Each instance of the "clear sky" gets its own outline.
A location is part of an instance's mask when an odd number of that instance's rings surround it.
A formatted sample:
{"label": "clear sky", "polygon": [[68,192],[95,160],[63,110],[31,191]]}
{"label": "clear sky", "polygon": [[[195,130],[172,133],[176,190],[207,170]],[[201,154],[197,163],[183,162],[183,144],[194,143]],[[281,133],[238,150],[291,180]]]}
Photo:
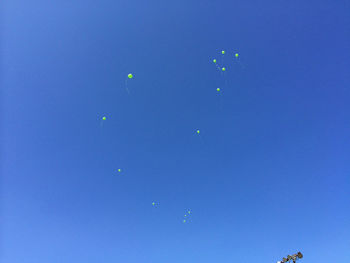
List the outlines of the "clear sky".
{"label": "clear sky", "polygon": [[[89,0],[6,0],[1,2],[0,86],[1,90],[1,166],[0,263],[158,263],[275,262],[285,256],[300,251],[304,254],[303,262],[350,262],[350,2],[329,0],[307,1],[259,1],[179,0],[175,1]],[[212,62],[214,58],[228,70],[222,75]],[[188,208],[192,211],[186,224],[182,221]],[[128,93],[125,84],[129,72],[135,77],[127,81]],[[221,57],[220,50],[226,50],[226,55]],[[232,55],[239,52],[239,60]]]}

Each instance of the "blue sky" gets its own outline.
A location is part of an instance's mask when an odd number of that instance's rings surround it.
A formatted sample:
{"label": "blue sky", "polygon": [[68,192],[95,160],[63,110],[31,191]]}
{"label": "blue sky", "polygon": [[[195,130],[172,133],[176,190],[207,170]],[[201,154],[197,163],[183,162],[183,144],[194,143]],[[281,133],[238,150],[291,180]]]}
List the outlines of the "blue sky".
{"label": "blue sky", "polygon": [[[108,0],[44,1],[4,0],[1,4],[1,116],[1,229],[0,258],[3,263],[109,262],[180,263],[201,262],[274,262],[289,254],[301,251],[305,262],[350,262],[350,178],[349,116],[350,110],[350,5],[349,1],[198,1],[112,1]],[[212,58],[223,59],[227,70],[223,76],[212,62]],[[184,224],[181,219],[188,208],[192,211],[190,220]],[[134,76],[127,84],[131,94],[126,93],[125,80],[130,71]],[[240,54],[238,63],[233,56],[236,51]],[[227,51],[224,57],[219,54],[222,49]]]}

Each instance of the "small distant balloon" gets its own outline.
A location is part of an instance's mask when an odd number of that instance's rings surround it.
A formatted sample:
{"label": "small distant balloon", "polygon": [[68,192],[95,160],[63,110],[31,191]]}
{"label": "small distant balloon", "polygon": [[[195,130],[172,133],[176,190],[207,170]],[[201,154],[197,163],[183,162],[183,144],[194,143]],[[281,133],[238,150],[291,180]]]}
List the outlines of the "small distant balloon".
{"label": "small distant balloon", "polygon": [[224,67],[223,66],[222,71],[226,71],[226,68]]}
{"label": "small distant balloon", "polygon": [[220,52],[223,54],[225,54],[225,51],[223,50]]}
{"label": "small distant balloon", "polygon": [[200,134],[200,130],[195,131],[198,133],[196,134]]}
{"label": "small distant balloon", "polygon": [[213,59],[213,63],[216,63],[217,62],[216,59]]}
{"label": "small distant balloon", "polygon": [[239,55],[238,53],[235,53],[235,54],[236,59]]}
{"label": "small distant balloon", "polygon": [[119,174],[121,171],[121,169],[118,169]]}
{"label": "small distant balloon", "polygon": [[128,94],[130,95],[130,92],[128,88],[128,79],[132,79],[134,77],[132,73],[130,73],[127,75],[127,79],[125,79],[125,88]]}
{"label": "small distant balloon", "polygon": [[220,92],[220,88],[215,89],[218,91],[216,92]]}
{"label": "small distant balloon", "polygon": [[101,119],[100,123],[100,127],[103,127],[103,124],[106,119],[106,118],[104,115]]}

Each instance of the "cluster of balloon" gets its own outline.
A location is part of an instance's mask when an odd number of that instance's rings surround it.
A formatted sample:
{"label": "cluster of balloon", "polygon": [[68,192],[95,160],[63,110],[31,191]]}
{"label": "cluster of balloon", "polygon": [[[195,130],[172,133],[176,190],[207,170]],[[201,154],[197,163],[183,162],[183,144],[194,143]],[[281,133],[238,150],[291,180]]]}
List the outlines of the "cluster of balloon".
{"label": "cluster of balloon", "polygon": [[[226,53],[225,50],[222,50],[221,53],[221,61],[220,66],[216,58],[213,59],[213,63],[214,63],[218,71],[222,73],[221,74],[224,78],[225,76],[226,68],[224,65],[224,57]],[[128,86],[128,81],[132,79],[133,79],[134,75],[131,73],[130,72],[127,76],[127,78],[125,80],[125,88],[128,94],[130,95],[130,92]],[[190,217],[191,213],[191,212],[189,209],[185,214],[183,219],[183,223],[186,223]],[[103,116],[101,120],[101,126],[102,126],[104,121],[106,121],[106,116]],[[200,135],[201,132],[198,128],[195,133],[202,139]],[[221,93],[222,89],[219,87],[217,87],[216,90],[219,94]],[[156,202],[152,202],[152,206],[155,207],[159,206],[158,205]],[[237,60],[239,56],[239,54],[237,53],[235,53],[234,56]],[[122,173],[122,169],[118,168],[120,169],[117,169],[118,174],[120,174]]]}
{"label": "cluster of balloon", "polygon": [[[221,62],[220,66],[216,58],[213,59],[213,63],[214,63],[218,71],[220,71],[222,76],[225,77],[224,73],[226,72],[226,67],[224,65],[224,56],[226,53],[225,49],[224,51],[223,49],[221,52],[222,57],[221,55]],[[234,54],[234,58],[238,59],[239,55],[240,54],[236,53]],[[216,90],[219,94],[222,90],[222,89],[218,87],[217,89],[216,87]],[[226,78],[225,81],[226,83]]]}
{"label": "cluster of balloon", "polygon": [[191,214],[191,212],[189,209],[185,214],[183,219],[183,223],[186,223],[188,220]]}

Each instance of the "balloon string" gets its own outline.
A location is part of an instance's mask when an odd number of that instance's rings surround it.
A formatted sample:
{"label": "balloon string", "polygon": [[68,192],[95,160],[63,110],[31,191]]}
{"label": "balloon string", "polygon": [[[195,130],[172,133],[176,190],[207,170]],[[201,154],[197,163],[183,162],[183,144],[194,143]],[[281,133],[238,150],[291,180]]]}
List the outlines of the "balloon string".
{"label": "balloon string", "polygon": [[130,95],[130,92],[127,85],[127,78],[125,81],[125,85],[127,93]]}

